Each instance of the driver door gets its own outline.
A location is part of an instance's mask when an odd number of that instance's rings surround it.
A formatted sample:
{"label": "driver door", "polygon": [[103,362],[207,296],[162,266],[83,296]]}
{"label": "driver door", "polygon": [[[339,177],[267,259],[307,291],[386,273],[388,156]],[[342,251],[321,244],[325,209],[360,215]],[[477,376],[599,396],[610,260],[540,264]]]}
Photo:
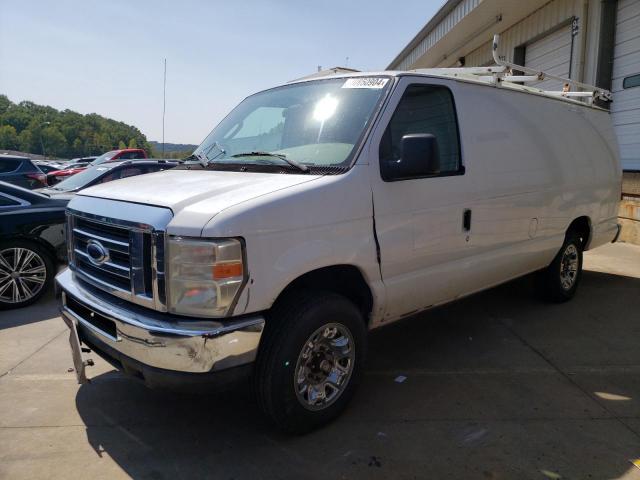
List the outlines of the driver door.
{"label": "driver door", "polygon": [[[466,261],[473,252],[473,220],[472,209],[476,195],[472,170],[465,164],[455,106],[455,85],[434,79],[402,76],[371,138],[369,153],[375,217],[375,225],[380,251],[382,277],[386,288],[387,300],[385,320],[391,320],[452,299],[472,289],[471,280],[465,275]],[[422,177],[393,179],[393,164],[401,158],[401,139],[405,134],[432,134],[436,138],[440,162],[440,173]]]}

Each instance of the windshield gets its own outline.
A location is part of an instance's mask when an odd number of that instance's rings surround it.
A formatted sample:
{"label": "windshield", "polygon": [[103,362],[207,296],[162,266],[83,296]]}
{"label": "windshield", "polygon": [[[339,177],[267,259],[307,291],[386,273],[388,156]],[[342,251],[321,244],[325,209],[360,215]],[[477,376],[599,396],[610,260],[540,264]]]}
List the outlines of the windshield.
{"label": "windshield", "polygon": [[389,77],[354,77],[348,78],[312,81],[279,87],[250,96],[237,106],[207,137],[193,154],[200,159],[218,164],[229,163],[287,165],[279,156],[308,167],[327,166],[348,166],[355,149],[371,120],[374,112],[388,86]]}
{"label": "windshield", "polygon": [[83,188],[91,182],[113,168],[112,164],[109,166],[103,165],[105,166],[96,166],[90,167],[64,180],[52,187],[54,190],[71,191]]}
{"label": "windshield", "polygon": [[110,151],[103,154],[91,162],[91,165],[98,165],[108,161],[112,159],[118,152],[117,150],[115,151]]}

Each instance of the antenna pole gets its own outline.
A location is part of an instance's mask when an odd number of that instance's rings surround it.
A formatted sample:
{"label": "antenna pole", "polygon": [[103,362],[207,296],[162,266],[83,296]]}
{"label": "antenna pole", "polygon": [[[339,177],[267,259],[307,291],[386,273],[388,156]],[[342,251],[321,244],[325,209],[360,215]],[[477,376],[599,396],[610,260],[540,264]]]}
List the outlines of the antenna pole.
{"label": "antenna pole", "polygon": [[166,79],[167,63],[165,57],[164,62],[164,70],[163,93],[163,102],[162,125],[162,158],[165,159],[165,124],[166,102]]}

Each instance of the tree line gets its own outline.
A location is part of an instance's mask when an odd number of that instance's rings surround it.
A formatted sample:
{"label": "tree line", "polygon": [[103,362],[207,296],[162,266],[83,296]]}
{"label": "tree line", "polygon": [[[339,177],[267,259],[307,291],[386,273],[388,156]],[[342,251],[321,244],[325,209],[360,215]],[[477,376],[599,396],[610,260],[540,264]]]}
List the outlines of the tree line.
{"label": "tree line", "polygon": [[67,109],[60,111],[49,106],[38,105],[30,101],[23,101],[17,104],[10,101],[6,95],[0,95],[0,149],[15,150],[38,154],[44,154],[48,157],[69,158],[85,156],[98,155],[110,150],[122,148],[144,148],[149,155],[153,155],[152,149],[145,136],[136,127],[92,113],[85,115]]}

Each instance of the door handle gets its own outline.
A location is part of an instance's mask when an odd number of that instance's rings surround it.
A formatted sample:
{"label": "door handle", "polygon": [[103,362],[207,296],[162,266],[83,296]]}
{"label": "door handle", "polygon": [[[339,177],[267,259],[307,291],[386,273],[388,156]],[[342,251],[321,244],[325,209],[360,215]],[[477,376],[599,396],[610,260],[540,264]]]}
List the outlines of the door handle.
{"label": "door handle", "polygon": [[463,212],[463,230],[468,233],[471,229],[471,217],[472,213],[471,209],[465,209]]}

